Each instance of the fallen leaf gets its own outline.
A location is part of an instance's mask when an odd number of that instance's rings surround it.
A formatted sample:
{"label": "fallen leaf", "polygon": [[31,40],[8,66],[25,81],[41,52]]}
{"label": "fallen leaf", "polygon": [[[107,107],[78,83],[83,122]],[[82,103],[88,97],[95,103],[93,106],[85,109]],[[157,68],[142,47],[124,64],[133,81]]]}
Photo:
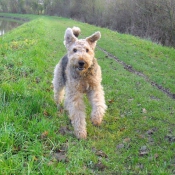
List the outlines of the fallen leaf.
{"label": "fallen leaf", "polygon": [[98,171],[102,171],[107,168],[106,165],[105,165],[100,161],[98,161],[98,163],[94,165],[94,168],[100,170]]}
{"label": "fallen leaf", "polygon": [[59,162],[63,161],[64,163],[66,161],[67,163],[68,160],[66,156],[65,152],[57,152],[53,154],[53,157]]}
{"label": "fallen leaf", "polygon": [[167,135],[166,137],[165,135],[165,139],[170,142],[175,142],[175,136],[171,135]]}
{"label": "fallen leaf", "polygon": [[41,139],[43,139],[47,137],[49,132],[48,131],[44,131],[41,135]]}
{"label": "fallen leaf", "polygon": [[139,163],[136,167],[139,169],[143,169],[144,167],[144,165]]}
{"label": "fallen leaf", "polygon": [[118,146],[117,144],[117,149],[121,149],[124,148],[124,144],[119,144]]}
{"label": "fallen leaf", "polygon": [[33,158],[34,161],[37,161],[38,159],[35,155]]}
{"label": "fallen leaf", "polygon": [[126,138],[122,141],[125,143],[130,142],[132,140],[130,138]]}
{"label": "fallen leaf", "polygon": [[109,103],[113,103],[114,101],[114,99],[112,99],[108,100]]}
{"label": "fallen leaf", "polygon": [[14,152],[12,153],[16,153],[22,149],[18,146],[14,146],[12,151]]}
{"label": "fallen leaf", "polygon": [[154,157],[156,160],[159,156],[160,155],[156,153],[155,155],[154,153]]}
{"label": "fallen leaf", "polygon": [[154,139],[152,137],[148,137],[149,144],[152,145],[154,144]]}
{"label": "fallen leaf", "polygon": [[146,137],[144,135],[140,134],[138,134],[137,137],[141,139],[144,139]]}
{"label": "fallen leaf", "polygon": [[48,166],[52,166],[54,163],[55,162],[51,161],[47,163]]}
{"label": "fallen leaf", "polygon": [[143,113],[147,113],[147,111],[144,107],[142,110]]}
{"label": "fallen leaf", "polygon": [[69,130],[68,126],[62,126],[61,128],[60,126],[59,132],[60,134],[65,135],[66,133],[70,133],[70,128]]}
{"label": "fallen leaf", "polygon": [[148,155],[149,151],[148,152],[147,146],[142,146],[140,149],[139,156],[143,156]]}
{"label": "fallen leaf", "polygon": [[35,81],[37,84],[40,83],[41,79],[38,77],[36,77]]}
{"label": "fallen leaf", "polygon": [[121,128],[120,127],[120,131],[124,131],[125,129],[125,127]]}
{"label": "fallen leaf", "polygon": [[142,118],[145,120],[148,118],[145,116]]}
{"label": "fallen leaf", "polygon": [[46,91],[49,92],[52,90],[50,88],[46,88]]}
{"label": "fallen leaf", "polygon": [[126,117],[122,114],[121,117],[122,118]]}
{"label": "fallen leaf", "polygon": [[96,155],[101,157],[108,158],[107,154],[103,152],[100,150],[98,151],[96,151],[95,155],[96,153]]}
{"label": "fallen leaf", "polygon": [[135,99],[128,99],[129,102],[133,101]]}
{"label": "fallen leaf", "polygon": [[139,156],[143,156],[148,155],[148,151],[140,151]]}
{"label": "fallen leaf", "polygon": [[114,116],[113,121],[117,121],[121,118],[118,117],[115,117]]}
{"label": "fallen leaf", "polygon": [[155,128],[153,128],[147,131],[146,134],[150,135],[154,134],[157,130],[156,126]]}
{"label": "fallen leaf", "polygon": [[44,116],[49,116],[49,114],[46,110],[43,112]]}
{"label": "fallen leaf", "polygon": [[147,150],[147,146],[142,146],[140,149],[140,151],[146,151]]}

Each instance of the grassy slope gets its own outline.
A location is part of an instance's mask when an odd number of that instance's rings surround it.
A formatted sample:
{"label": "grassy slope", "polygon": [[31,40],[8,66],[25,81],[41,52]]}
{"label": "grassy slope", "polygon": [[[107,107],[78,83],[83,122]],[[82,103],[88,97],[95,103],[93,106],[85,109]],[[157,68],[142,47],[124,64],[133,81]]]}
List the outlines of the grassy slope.
{"label": "grassy slope", "polygon": [[[88,36],[99,29],[102,33],[102,39],[98,42],[99,46],[105,49],[132,66],[136,69],[148,75],[151,79],[175,92],[174,84],[175,78],[175,73],[173,69],[175,62],[175,50],[159,46],[148,41],[144,41],[128,35],[122,35],[112,31],[81,23],[68,19],[53,17],[38,17],[27,15],[30,19],[36,19],[17,28],[0,38],[0,81],[1,82],[0,89],[0,112],[0,174],[110,174],[114,173],[123,174],[171,174],[175,173],[175,128],[175,101],[171,99],[153,87],[142,78],[135,75],[125,70],[122,66],[112,59],[106,57],[103,52],[96,50],[96,55],[102,68],[103,74],[103,82],[108,109],[102,126],[98,127],[92,126],[89,117],[87,117],[88,140],[78,141],[72,133],[72,128],[66,115],[61,111],[57,111],[56,107],[53,100],[53,94],[51,84],[54,67],[66,51],[63,45],[63,40],[64,32],[67,27],[78,26],[82,29],[82,36]],[[91,115],[90,114],[90,107],[87,101],[87,116]]]}

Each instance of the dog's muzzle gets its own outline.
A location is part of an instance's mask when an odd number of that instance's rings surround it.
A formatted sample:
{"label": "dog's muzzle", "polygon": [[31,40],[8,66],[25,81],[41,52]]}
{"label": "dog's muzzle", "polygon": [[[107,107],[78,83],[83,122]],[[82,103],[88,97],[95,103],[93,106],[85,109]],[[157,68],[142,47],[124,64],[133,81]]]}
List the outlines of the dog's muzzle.
{"label": "dog's muzzle", "polygon": [[78,70],[82,71],[83,70],[85,69],[85,62],[81,60],[79,61],[78,62]]}

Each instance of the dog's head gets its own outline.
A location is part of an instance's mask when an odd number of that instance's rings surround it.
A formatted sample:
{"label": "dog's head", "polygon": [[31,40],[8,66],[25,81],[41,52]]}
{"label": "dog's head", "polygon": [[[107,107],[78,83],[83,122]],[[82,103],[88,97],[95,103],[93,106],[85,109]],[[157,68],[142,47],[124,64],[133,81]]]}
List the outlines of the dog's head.
{"label": "dog's head", "polygon": [[76,28],[74,27],[73,29],[69,28],[67,28],[64,38],[64,43],[67,49],[68,53],[69,62],[71,66],[77,70],[75,71],[83,72],[87,71],[89,67],[90,68],[92,66],[94,57],[94,48],[95,50],[97,40],[99,40],[101,36],[100,32],[96,32],[92,35],[84,39],[79,39],[77,38],[80,32],[80,29],[76,27]]}

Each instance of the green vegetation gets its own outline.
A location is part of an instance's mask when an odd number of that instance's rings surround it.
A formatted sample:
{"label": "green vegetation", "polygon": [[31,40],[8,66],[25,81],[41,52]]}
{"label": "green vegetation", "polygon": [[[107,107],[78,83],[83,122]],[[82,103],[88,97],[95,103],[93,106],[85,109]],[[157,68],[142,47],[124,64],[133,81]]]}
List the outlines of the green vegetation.
{"label": "green vegetation", "polygon": [[143,78],[128,71],[120,64],[100,50],[96,49],[96,57],[102,68],[103,78],[103,83],[108,110],[104,119],[103,124],[99,127],[94,127],[91,123],[89,117],[91,108],[87,101],[87,122],[88,136],[87,140],[77,140],[72,133],[73,129],[69,122],[67,115],[63,110],[58,111],[53,100],[52,84],[53,72],[55,66],[59,60],[66,52],[63,42],[64,31],[67,27],[78,26],[82,29],[82,37],[88,36],[98,29],[102,34],[102,38],[97,44],[102,48],[111,53],[127,64],[131,65],[134,69],[143,73],[151,80],[175,93],[175,49],[165,47],[128,35],[123,35],[104,28],[101,28],[64,18],[54,17],[44,17],[25,15],[11,15],[9,16],[16,17],[27,18],[32,20],[11,31],[0,38],[0,153],[0,174],[46,174],[88,174],[175,174],[175,101],[153,86]]}

